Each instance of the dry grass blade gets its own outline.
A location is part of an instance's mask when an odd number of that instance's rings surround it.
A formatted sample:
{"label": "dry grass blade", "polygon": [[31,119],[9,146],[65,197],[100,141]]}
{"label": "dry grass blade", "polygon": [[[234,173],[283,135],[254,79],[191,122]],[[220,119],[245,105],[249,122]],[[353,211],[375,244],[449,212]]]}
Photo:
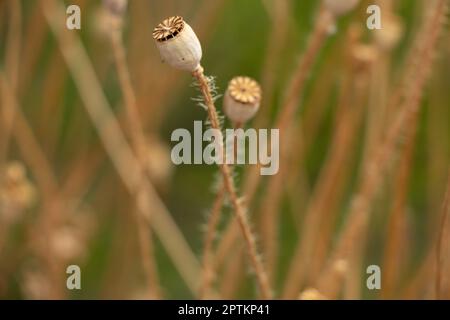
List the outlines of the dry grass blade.
{"label": "dry grass blade", "polygon": [[46,270],[46,273],[50,280],[48,296],[49,299],[60,299],[65,297],[61,277],[62,266],[56,257],[48,254],[49,250],[49,236],[54,227],[58,225],[60,218],[59,214],[61,211],[63,200],[55,196],[50,196],[58,193],[59,188],[57,179],[47,159],[23,114],[19,108],[11,86],[7,80],[5,74],[1,72],[0,77],[3,99],[3,108],[14,109],[15,119],[11,132],[17,141],[20,150],[32,171],[41,190],[43,191],[42,196],[43,208],[35,227],[34,230],[36,234],[46,235],[45,240],[42,244],[36,248],[35,252],[37,256],[42,262]]}
{"label": "dry grass blade", "polygon": [[[375,151],[373,155],[364,166],[363,176],[359,188],[352,200],[350,211],[338,242],[331,257],[331,263],[324,269],[323,276],[329,272],[333,261],[340,259],[345,259],[353,254],[354,245],[359,242],[367,227],[370,215],[370,205],[382,181],[383,174],[395,154],[398,141],[407,125],[419,110],[424,87],[433,62],[433,56],[436,49],[446,13],[446,8],[448,4],[446,0],[437,0],[432,7],[431,14],[425,22],[425,26],[423,32],[429,36],[424,39],[421,35],[418,36],[416,45],[418,49],[417,52],[413,49],[414,59],[409,59],[414,62],[412,66],[411,74],[415,74],[415,78],[410,81],[404,93],[405,99],[401,105],[397,114],[386,135],[385,139]],[[407,76],[411,72],[406,72]]]}
{"label": "dry grass blade", "polygon": [[337,218],[337,202],[345,186],[344,169],[349,160],[353,149],[356,143],[356,133],[361,122],[361,117],[366,98],[368,70],[364,70],[361,74],[357,74],[353,66],[358,63],[354,58],[348,61],[350,68],[344,82],[342,92],[337,112],[339,116],[336,122],[336,128],[330,150],[306,211],[302,230],[289,268],[283,293],[283,298],[294,298],[299,290],[306,277],[308,277],[310,283],[314,281],[314,274],[320,266],[321,260],[326,254],[328,246],[332,236],[332,230]]}
{"label": "dry grass blade", "polygon": [[[118,74],[121,88],[125,100],[125,104],[128,126],[127,126],[130,133],[133,148],[139,164],[140,175],[145,175],[147,149],[145,136],[139,114],[135,92],[131,82],[131,78],[126,60],[126,55],[122,37],[122,32],[121,28],[114,28],[111,25],[112,29],[110,35]],[[158,275],[154,252],[153,236],[150,228],[146,227],[144,217],[137,211],[136,221],[141,254],[143,265],[149,288],[150,295],[159,298],[161,295],[159,288],[159,284]],[[140,183],[138,188],[136,199],[141,202],[146,203],[146,196],[149,192],[148,188],[149,183]],[[146,205],[150,207],[151,203]],[[150,222],[151,224],[151,218],[149,215]]]}
{"label": "dry grass blade", "polygon": [[404,267],[402,259],[406,248],[405,247],[406,212],[406,206],[408,190],[408,182],[410,178],[414,149],[414,144],[418,121],[418,115],[416,115],[408,125],[407,131],[405,135],[407,143],[400,157],[398,168],[393,188],[394,198],[391,210],[389,214],[389,218],[386,242],[387,246],[384,257],[383,264],[383,277],[382,298],[394,297],[397,288],[400,270]]}
{"label": "dry grass blade", "polygon": [[206,299],[210,294],[210,289],[213,282],[215,278],[215,269],[213,249],[214,241],[216,234],[217,226],[219,222],[223,204],[225,198],[226,190],[222,187],[217,194],[212,207],[210,215],[208,219],[207,228],[204,241],[203,255],[202,268],[203,266],[202,282],[199,294],[199,299]]}
{"label": "dry grass blade", "polygon": [[284,180],[291,153],[290,148],[292,144],[292,124],[295,118],[295,113],[303,96],[303,91],[308,77],[321,49],[324,44],[329,29],[334,19],[328,11],[322,9],[319,14],[311,39],[299,65],[287,89],[287,93],[276,122],[275,127],[280,129],[280,141],[283,141],[280,147],[280,161],[278,174],[270,177],[268,183],[265,196],[263,196],[262,210],[261,214],[263,242],[268,266],[269,274],[272,278],[276,270],[277,252],[277,230],[276,230],[279,208],[283,192]]}
{"label": "dry grass blade", "polygon": [[[280,129],[280,141],[283,141],[280,147],[280,170],[277,175],[271,177],[266,192],[266,199],[261,207],[264,208],[261,216],[262,222],[264,252],[268,253],[267,262],[270,268],[275,267],[276,251],[276,232],[272,229],[277,226],[273,222],[276,217],[277,210],[273,210],[280,200],[282,188],[281,185],[289,158],[287,155],[290,151],[282,146],[289,146],[289,130],[300,101],[305,83],[319,51],[322,46],[327,34],[332,18],[327,10],[321,10],[318,20],[305,53],[302,57],[297,68],[294,73],[288,86],[287,93],[276,121],[275,127]],[[246,203],[250,205],[253,201],[257,187],[261,179],[258,166],[252,166],[245,177],[244,186],[244,192],[246,195]],[[224,236],[219,244],[218,251],[222,257],[237,237],[237,227],[235,221],[231,221],[227,227]]]}
{"label": "dry grass blade", "polygon": [[[200,274],[198,263],[182,234],[174,222],[170,214],[152,186],[147,180],[142,181],[139,170],[139,164],[127,142],[117,121],[112,113],[86,53],[81,42],[74,34],[65,32],[61,27],[60,22],[64,20],[64,10],[55,0],[41,2],[43,11],[48,22],[59,43],[65,60],[77,86],[87,111],[99,133],[101,139],[120,177],[131,194],[135,194],[140,183],[146,183],[148,192],[146,202],[137,202],[145,205],[152,204],[152,221],[151,225],[167,251],[178,271],[192,292],[197,292],[199,274]],[[142,208],[145,213],[145,218],[149,223],[150,215],[149,208]]]}
{"label": "dry grass blade", "polygon": [[448,271],[450,267],[450,176],[449,174],[447,189],[444,201],[442,208],[442,217],[441,228],[439,237],[438,241],[436,259],[436,297],[439,299],[450,299],[450,277]]}
{"label": "dry grass blade", "polygon": [[[20,61],[19,60],[21,56],[20,52],[21,48],[21,23],[22,17],[20,1],[8,1],[9,13],[9,24],[10,26],[7,41],[7,49],[5,60],[6,73],[8,77],[12,92],[16,92],[18,83]],[[3,116],[2,136],[0,140],[0,167],[5,160],[9,145],[11,133],[14,120],[14,108],[4,108],[2,118]]]}

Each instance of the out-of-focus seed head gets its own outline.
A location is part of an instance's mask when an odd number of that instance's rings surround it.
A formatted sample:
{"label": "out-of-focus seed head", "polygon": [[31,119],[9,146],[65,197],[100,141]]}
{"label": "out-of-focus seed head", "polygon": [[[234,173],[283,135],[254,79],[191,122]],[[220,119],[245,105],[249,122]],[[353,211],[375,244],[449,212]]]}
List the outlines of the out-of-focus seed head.
{"label": "out-of-focus seed head", "polygon": [[234,124],[242,124],[253,118],[256,113],[259,109],[262,96],[262,91],[260,85],[254,80],[248,77],[239,76],[232,79],[229,84],[224,97],[224,113]]}
{"label": "out-of-focus seed head", "polygon": [[325,8],[329,10],[334,16],[338,17],[342,15],[346,14],[352,10],[358,5],[359,1],[360,0],[324,0],[324,4]]}
{"label": "out-of-focus seed head", "polygon": [[80,257],[82,255],[84,248],[84,239],[82,239],[81,233],[77,232],[76,228],[69,226],[64,226],[54,231],[50,238],[50,244],[54,254],[60,258],[66,261]]}
{"label": "out-of-focus seed head", "polygon": [[351,52],[353,61],[353,69],[361,71],[365,70],[374,64],[374,63],[378,58],[378,51],[375,46],[371,45],[361,44],[355,44]]}
{"label": "out-of-focus seed head", "polygon": [[11,162],[5,167],[2,173],[0,169],[0,220],[3,220],[7,222],[15,222],[23,211],[30,208],[35,203],[36,195],[36,191],[34,185],[28,180],[25,167],[20,162]]}
{"label": "out-of-focus seed head", "polygon": [[165,189],[168,185],[171,175],[172,177],[173,169],[171,158],[171,152],[169,146],[157,139],[152,139],[149,145],[147,155],[147,159],[146,163],[148,171],[150,178],[157,188],[161,189]]}
{"label": "out-of-focus seed head", "polygon": [[155,28],[153,32],[153,37],[161,56],[162,60],[174,68],[186,71],[193,72],[199,68],[202,56],[202,50],[200,42],[192,28],[186,23],[182,17],[178,16],[173,16],[166,19]]}
{"label": "out-of-focus seed head", "polygon": [[320,293],[317,289],[313,288],[308,288],[301,292],[301,293],[299,297],[299,300],[326,300],[326,297]]}
{"label": "out-of-focus seed head", "polygon": [[51,282],[48,278],[48,276],[43,272],[33,265],[32,269],[30,266],[29,270],[24,271],[20,284],[21,290],[24,296],[28,299],[33,300],[37,300],[48,299],[51,295],[51,291],[52,289],[50,284]]}
{"label": "out-of-focus seed head", "polygon": [[103,0],[103,4],[105,8],[109,13],[118,17],[122,17],[125,13],[127,9],[128,1],[129,0]]}
{"label": "out-of-focus seed head", "polygon": [[383,19],[382,24],[382,28],[374,30],[374,38],[375,42],[382,51],[390,51],[395,48],[398,43],[402,37],[404,33],[403,26],[401,20],[397,17],[391,14],[392,15],[386,15]]}

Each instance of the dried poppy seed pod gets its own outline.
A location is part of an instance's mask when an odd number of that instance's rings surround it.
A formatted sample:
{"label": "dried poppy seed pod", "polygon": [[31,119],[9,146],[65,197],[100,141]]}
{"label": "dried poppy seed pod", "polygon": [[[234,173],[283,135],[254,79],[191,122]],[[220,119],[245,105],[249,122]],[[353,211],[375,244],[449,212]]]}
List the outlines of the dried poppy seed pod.
{"label": "dried poppy seed pod", "polygon": [[153,37],[156,41],[156,45],[160,53],[162,60],[175,68],[186,71],[193,72],[199,68],[202,55],[202,50],[200,42],[192,28],[179,16],[173,16],[165,20],[156,27],[153,32]]}
{"label": "dried poppy seed pod", "polygon": [[229,85],[224,97],[224,112],[231,121],[236,124],[242,124],[253,118],[260,106],[262,91],[260,85],[254,80],[248,77],[239,76],[234,78],[230,81]]}
{"label": "dried poppy seed pod", "polygon": [[324,0],[324,5],[334,16],[338,17],[345,14],[349,12],[356,7],[359,2],[359,0]]}
{"label": "dried poppy seed pod", "polygon": [[125,13],[127,8],[128,2],[128,0],[103,0],[103,4],[106,10],[111,14],[118,17],[122,17]]}

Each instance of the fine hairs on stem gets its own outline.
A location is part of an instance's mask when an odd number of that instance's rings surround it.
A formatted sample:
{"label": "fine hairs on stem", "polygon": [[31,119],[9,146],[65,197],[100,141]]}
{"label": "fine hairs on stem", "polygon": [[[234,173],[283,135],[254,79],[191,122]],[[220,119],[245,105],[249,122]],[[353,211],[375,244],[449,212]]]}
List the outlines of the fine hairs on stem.
{"label": "fine hairs on stem", "polygon": [[[126,11],[127,0],[104,0],[104,6],[108,14],[110,25],[110,35],[117,72],[119,77],[120,87],[124,97],[125,103],[126,118],[131,139],[133,149],[140,164],[141,175],[145,175],[146,145],[146,141],[136,101],[137,101],[126,59],[126,54],[122,35],[123,17]],[[145,223],[145,219],[141,212],[136,211],[136,225],[142,262],[146,278],[148,283],[150,297],[160,298],[157,270],[154,254],[153,236],[150,228]],[[148,192],[147,188],[148,184],[140,183],[137,189],[137,194],[136,201],[146,203],[145,196]]]}
{"label": "fine hairs on stem", "polygon": [[[223,182],[233,208],[238,223],[245,240],[250,260],[255,272],[261,292],[262,298],[267,299],[271,298],[271,291],[266,273],[256,247],[255,239],[252,233],[248,220],[247,215],[236,192],[230,168],[227,164],[223,163],[219,167],[222,174]],[[219,120],[207,77],[204,75],[202,66],[192,73],[197,81],[201,92],[204,97],[209,119],[211,123],[212,128],[221,131]],[[224,154],[223,145],[222,147],[222,154]]]}
{"label": "fine hairs on stem", "polygon": [[213,247],[217,226],[219,223],[222,206],[225,199],[226,191],[224,187],[221,187],[217,193],[210,213],[208,218],[206,231],[204,239],[204,243],[202,261],[202,280],[199,292],[199,299],[205,299],[209,297],[209,293],[212,283],[215,278],[215,271],[213,259]]}
{"label": "fine hairs on stem", "polygon": [[[272,176],[269,180],[265,196],[261,199],[266,199],[262,205],[263,211],[261,215],[262,225],[264,254],[268,254],[267,259],[268,270],[272,273],[275,267],[276,253],[276,224],[274,220],[277,216],[277,203],[280,199],[285,167],[289,159],[286,155],[290,151],[282,147],[290,144],[283,139],[288,138],[291,125],[300,100],[305,83],[317,56],[327,36],[328,31],[334,20],[333,14],[325,8],[321,7],[319,16],[312,35],[305,52],[300,61],[289,83],[286,95],[284,99],[280,113],[277,118],[275,127],[280,129],[280,140],[285,142],[280,147],[280,170],[277,175]],[[244,182],[246,198],[246,204],[251,205],[256,194],[256,189],[261,179],[257,166],[249,170]],[[232,248],[232,244],[236,238],[238,230],[235,221],[231,221],[227,227],[219,246],[218,252],[224,253],[220,255],[225,256],[228,251]]]}
{"label": "fine hairs on stem", "polygon": [[[203,67],[201,66],[202,50],[201,45],[195,33],[189,25],[179,16],[174,16],[166,19],[155,28],[153,34],[154,40],[163,60],[174,68],[190,72],[196,81],[202,96],[204,106],[207,111],[210,124],[213,129],[220,133],[221,139],[215,143],[220,144],[219,151],[220,153],[219,158],[224,158],[225,153],[221,128],[217,110],[215,106],[210,79],[205,76]],[[233,208],[234,213],[244,238],[251,264],[256,275],[257,280],[262,298],[269,299],[272,295],[267,276],[256,247],[255,239],[252,233],[245,210],[237,194],[232,176],[231,168],[223,161],[219,166],[224,185]]]}
{"label": "fine hairs on stem", "polygon": [[[256,81],[248,77],[243,77],[239,76],[232,79],[229,84],[224,100],[224,109],[225,115],[231,120],[234,129],[241,129],[244,123],[251,119],[259,109],[261,98],[261,88]],[[226,192],[226,186],[222,183],[219,190],[216,195],[210,215],[208,219],[204,243],[203,258],[203,277],[199,296],[201,300],[207,297],[211,284],[215,277],[215,266],[213,260],[213,243],[215,236],[218,223]],[[238,144],[237,137],[233,137],[234,150],[232,155],[226,155],[236,159],[238,151]]]}

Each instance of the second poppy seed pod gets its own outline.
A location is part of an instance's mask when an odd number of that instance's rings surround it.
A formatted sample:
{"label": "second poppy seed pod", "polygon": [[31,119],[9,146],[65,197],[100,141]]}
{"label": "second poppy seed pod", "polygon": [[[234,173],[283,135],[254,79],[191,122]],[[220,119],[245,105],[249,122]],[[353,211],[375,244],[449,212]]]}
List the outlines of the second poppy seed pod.
{"label": "second poppy seed pod", "polygon": [[160,53],[162,60],[175,68],[186,71],[193,72],[199,68],[202,56],[202,50],[200,42],[192,28],[179,16],[173,16],[165,20],[156,27],[153,32],[153,38],[155,39],[157,47]]}
{"label": "second poppy seed pod", "polygon": [[259,109],[261,100],[262,93],[261,88],[256,81],[248,77],[239,76],[234,78],[230,81],[229,85],[224,97],[224,113],[230,120],[236,124],[242,124],[253,118],[256,113]]}
{"label": "second poppy seed pod", "polygon": [[324,5],[333,15],[337,17],[343,15],[347,13],[356,7],[359,2],[359,0],[324,0]]}

